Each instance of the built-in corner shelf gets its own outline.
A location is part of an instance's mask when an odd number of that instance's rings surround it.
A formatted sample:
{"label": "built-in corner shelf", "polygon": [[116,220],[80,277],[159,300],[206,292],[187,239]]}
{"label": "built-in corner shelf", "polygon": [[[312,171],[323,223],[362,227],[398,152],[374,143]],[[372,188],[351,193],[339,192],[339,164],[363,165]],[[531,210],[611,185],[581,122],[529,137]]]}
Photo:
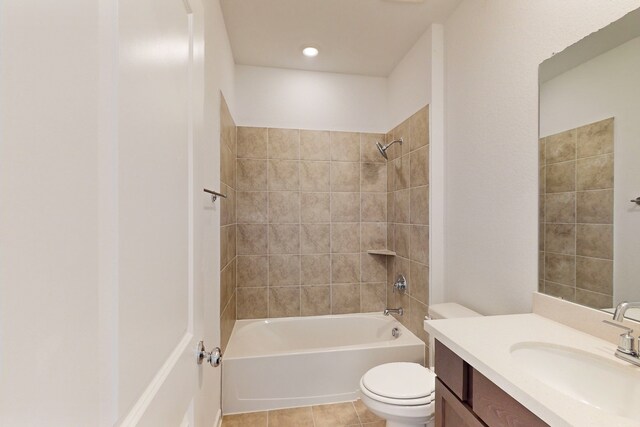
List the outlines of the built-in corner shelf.
{"label": "built-in corner shelf", "polygon": [[393,251],[385,249],[380,249],[376,250],[368,250],[367,253],[370,254],[375,255],[392,256],[396,256],[396,253]]}

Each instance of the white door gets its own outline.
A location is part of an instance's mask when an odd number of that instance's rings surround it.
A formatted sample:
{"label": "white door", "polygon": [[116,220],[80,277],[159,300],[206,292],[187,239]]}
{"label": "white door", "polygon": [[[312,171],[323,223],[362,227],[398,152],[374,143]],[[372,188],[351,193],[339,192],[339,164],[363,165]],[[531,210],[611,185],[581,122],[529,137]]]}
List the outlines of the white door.
{"label": "white door", "polygon": [[197,231],[215,219],[194,166],[202,143],[203,75],[202,42],[204,33],[200,0],[7,0],[0,5],[0,426],[212,426],[214,420],[206,406],[217,409],[220,403],[211,401],[219,384],[220,368],[196,365],[195,347],[204,334],[213,338],[208,350],[219,340],[219,316],[204,330],[203,275]]}

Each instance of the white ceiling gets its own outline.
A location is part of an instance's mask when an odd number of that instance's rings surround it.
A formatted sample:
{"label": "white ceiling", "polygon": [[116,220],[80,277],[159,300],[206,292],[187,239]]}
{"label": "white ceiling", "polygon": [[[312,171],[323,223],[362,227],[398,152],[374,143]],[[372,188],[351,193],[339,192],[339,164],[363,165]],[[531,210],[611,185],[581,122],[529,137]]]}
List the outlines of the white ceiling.
{"label": "white ceiling", "polygon": [[[396,65],[432,23],[442,23],[462,0],[243,0],[220,0],[236,64],[380,76],[388,76]],[[306,58],[301,53],[302,48],[308,45],[317,47],[321,52],[316,58]]]}

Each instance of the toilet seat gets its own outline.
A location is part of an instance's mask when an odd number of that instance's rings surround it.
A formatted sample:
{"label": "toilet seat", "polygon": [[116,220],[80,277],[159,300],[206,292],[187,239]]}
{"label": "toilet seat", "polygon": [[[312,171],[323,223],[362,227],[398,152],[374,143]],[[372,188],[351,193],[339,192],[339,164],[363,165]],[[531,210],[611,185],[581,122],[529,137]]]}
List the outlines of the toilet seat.
{"label": "toilet seat", "polygon": [[360,382],[362,393],[379,402],[400,406],[412,406],[427,405],[435,400],[435,376],[431,371],[416,363],[396,362],[376,366],[363,375]]}

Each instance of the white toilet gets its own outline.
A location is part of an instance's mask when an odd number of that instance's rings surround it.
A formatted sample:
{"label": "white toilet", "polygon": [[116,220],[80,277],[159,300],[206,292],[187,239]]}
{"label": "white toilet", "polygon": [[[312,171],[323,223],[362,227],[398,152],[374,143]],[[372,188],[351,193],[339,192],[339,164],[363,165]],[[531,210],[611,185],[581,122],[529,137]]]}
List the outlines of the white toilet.
{"label": "white toilet", "polygon": [[[432,366],[428,369],[417,363],[397,362],[379,365],[366,372],[360,380],[360,397],[362,402],[375,414],[387,421],[387,427],[431,427],[435,425],[434,419],[435,401],[435,376]],[[430,319],[438,319],[472,317],[476,317],[481,315],[458,304],[452,303],[432,305],[429,309]],[[433,341],[429,347],[433,350]],[[433,360],[433,353],[429,359]]]}

